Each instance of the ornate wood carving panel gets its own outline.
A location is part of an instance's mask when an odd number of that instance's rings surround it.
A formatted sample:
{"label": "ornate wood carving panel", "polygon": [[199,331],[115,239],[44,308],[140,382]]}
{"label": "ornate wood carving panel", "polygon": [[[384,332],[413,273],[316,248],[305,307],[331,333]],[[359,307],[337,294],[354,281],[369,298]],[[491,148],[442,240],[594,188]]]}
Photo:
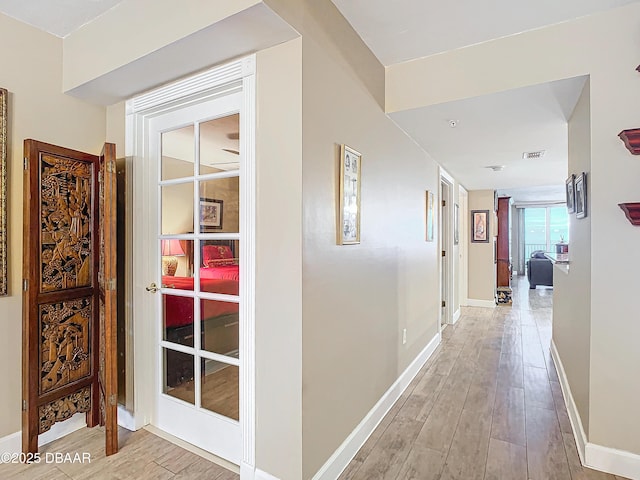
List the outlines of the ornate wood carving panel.
{"label": "ornate wood carving panel", "polygon": [[[107,455],[117,451],[117,405],[104,399],[116,398],[117,390],[111,389],[116,370],[115,340],[111,341],[110,332],[115,332],[115,282],[111,282],[111,270],[115,271],[115,217],[110,214],[115,197],[115,187],[103,191],[99,187],[108,177],[100,171],[103,165],[114,167],[115,145],[105,144],[108,155],[97,156],[31,140],[25,140],[24,198],[23,317],[23,420],[22,439],[24,452],[38,452],[38,435],[48,430],[54,423],[65,420],[79,412],[86,412],[89,428],[105,422]],[[100,351],[107,343],[110,348],[106,354]]]}
{"label": "ornate wood carving panel", "polygon": [[43,433],[49,430],[54,423],[66,420],[77,413],[88,412],[91,410],[91,387],[87,387],[78,391],[59,399],[41,406],[38,408],[39,416],[39,434]]}
{"label": "ornate wood carving panel", "polygon": [[92,188],[93,164],[44,154],[40,158],[40,167],[41,189],[40,193],[41,227],[41,292],[47,292],[91,285],[92,269]]}
{"label": "ornate wood carving panel", "polygon": [[90,325],[92,316],[92,302],[90,297],[49,304],[41,304],[40,309],[40,326],[41,342],[40,361],[41,367],[40,390],[41,394],[60,388],[90,375],[91,369]]}

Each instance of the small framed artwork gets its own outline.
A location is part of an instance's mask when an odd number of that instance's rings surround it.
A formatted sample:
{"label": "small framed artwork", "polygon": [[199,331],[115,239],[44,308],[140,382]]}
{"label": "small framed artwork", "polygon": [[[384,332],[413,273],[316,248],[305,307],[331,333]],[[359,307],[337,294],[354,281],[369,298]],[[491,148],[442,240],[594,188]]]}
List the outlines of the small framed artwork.
{"label": "small framed artwork", "polygon": [[568,213],[575,213],[575,175],[573,174],[567,178],[566,183],[566,201],[567,209]]}
{"label": "small framed artwork", "polygon": [[489,210],[471,210],[471,230],[472,234],[471,241],[473,243],[489,243]]}
{"label": "small framed artwork", "polygon": [[454,245],[458,245],[459,243],[459,205],[455,203],[454,208]]}
{"label": "small framed artwork", "polygon": [[426,235],[425,237],[426,241],[431,242],[434,240],[434,221],[435,213],[434,196],[433,192],[426,191],[426,217],[425,215],[426,223]]}
{"label": "small framed artwork", "polygon": [[213,199],[202,197],[200,199],[200,231],[202,232],[211,230],[222,229],[223,211],[223,200]]}
{"label": "small framed artwork", "polygon": [[337,243],[340,245],[359,244],[360,242],[361,168],[362,155],[355,150],[343,144],[340,148],[339,171],[339,195],[338,210]]}
{"label": "small framed artwork", "polygon": [[7,265],[8,260],[7,247],[7,169],[7,90],[0,88],[0,296],[7,295],[8,282]]}
{"label": "small framed artwork", "polygon": [[584,172],[575,178],[575,208],[576,218],[585,218],[587,215],[587,185],[586,178],[587,174]]}

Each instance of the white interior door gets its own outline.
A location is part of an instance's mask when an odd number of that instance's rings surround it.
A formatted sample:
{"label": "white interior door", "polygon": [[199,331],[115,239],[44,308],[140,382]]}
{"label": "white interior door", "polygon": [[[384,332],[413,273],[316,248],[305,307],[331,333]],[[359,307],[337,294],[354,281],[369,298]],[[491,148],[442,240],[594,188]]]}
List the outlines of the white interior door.
{"label": "white interior door", "polygon": [[245,353],[239,338],[242,327],[240,279],[245,272],[240,253],[245,233],[240,228],[244,208],[239,199],[243,157],[240,144],[243,95],[237,92],[158,115],[150,120],[147,139],[150,162],[150,181],[157,186],[151,189],[151,203],[157,205],[157,228],[150,228],[149,248],[156,253],[150,256],[153,264],[148,266],[154,284],[148,288],[155,293],[155,396],[151,423],[171,434],[239,465],[242,454],[240,419],[241,375]]}

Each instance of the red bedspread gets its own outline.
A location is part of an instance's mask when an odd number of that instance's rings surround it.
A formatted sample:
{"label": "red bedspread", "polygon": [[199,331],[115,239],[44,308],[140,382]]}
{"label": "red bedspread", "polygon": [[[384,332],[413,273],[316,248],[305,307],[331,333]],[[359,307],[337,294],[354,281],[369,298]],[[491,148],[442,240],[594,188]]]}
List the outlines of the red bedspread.
{"label": "red bedspread", "polygon": [[[163,295],[165,319],[165,328],[178,327],[193,323],[193,298],[171,295]],[[238,313],[238,303],[207,300],[201,300],[201,319],[205,320],[210,318],[228,314]],[[201,291],[206,292],[233,295],[238,295],[239,289],[238,281],[221,279],[201,279]],[[182,290],[193,290],[194,277],[181,277],[163,276],[162,280],[164,288],[174,288]]]}
{"label": "red bedspread", "polygon": [[208,267],[202,267],[200,270],[200,275],[202,279],[221,279],[234,280],[237,282],[239,279],[239,265],[222,265],[224,266]]}

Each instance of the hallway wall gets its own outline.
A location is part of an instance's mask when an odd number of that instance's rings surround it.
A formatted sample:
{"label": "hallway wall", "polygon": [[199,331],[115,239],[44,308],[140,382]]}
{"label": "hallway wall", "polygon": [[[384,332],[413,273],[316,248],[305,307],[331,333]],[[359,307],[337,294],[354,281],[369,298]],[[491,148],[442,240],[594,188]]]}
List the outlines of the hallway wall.
{"label": "hallway wall", "polygon": [[[378,102],[375,84],[378,79],[384,80],[383,69],[330,1],[305,0],[300,2],[272,1],[270,5],[302,34],[303,56],[303,194],[304,213],[303,274],[303,479],[310,479],[341,444],[409,364],[437,333],[439,289],[437,242],[425,242],[425,190],[438,191],[438,165],[387,117]],[[336,246],[336,202],[338,183],[338,150],[342,142],[362,152],[361,244]],[[407,328],[407,345],[402,344],[402,328]]]}
{"label": "hallway wall", "polygon": [[[473,301],[488,302],[494,302],[496,279],[496,266],[494,262],[494,237],[497,231],[496,218],[494,211],[494,190],[469,190],[469,214],[467,219],[460,220],[469,222],[469,285],[468,290],[469,304],[474,305]],[[471,243],[471,210],[489,210],[489,223],[488,227],[489,243]]]}
{"label": "hallway wall", "polygon": [[[637,341],[640,336],[640,324],[637,320],[637,272],[640,265],[640,229],[631,226],[617,204],[638,200],[637,180],[640,176],[640,162],[629,153],[617,136],[621,130],[638,126],[637,109],[633,106],[640,104],[640,78],[637,71],[640,24],[640,3],[634,2],[629,5],[554,25],[389,67],[387,71],[387,108],[389,112],[424,106],[588,74],[590,78],[591,105],[591,165],[589,182],[591,234],[591,323],[589,391],[589,442],[640,455],[640,417],[637,413],[637,400],[640,396],[640,382],[635,381],[640,357]],[[622,261],[612,260],[612,251],[622,253]],[[464,75],[464,71],[475,71],[473,76]]]}
{"label": "hallway wall", "polygon": [[[570,261],[570,270],[568,275],[554,267],[553,340],[561,356],[574,399],[580,415],[585,433],[589,435],[589,421],[591,357],[591,239],[591,216],[577,220],[575,213],[569,215]],[[568,168],[569,174],[579,175],[583,172],[591,172],[591,123],[590,100],[590,83],[588,79],[568,124]],[[587,195],[587,211],[590,211],[591,204],[589,195]],[[589,190],[590,177],[587,176],[587,194]]]}

